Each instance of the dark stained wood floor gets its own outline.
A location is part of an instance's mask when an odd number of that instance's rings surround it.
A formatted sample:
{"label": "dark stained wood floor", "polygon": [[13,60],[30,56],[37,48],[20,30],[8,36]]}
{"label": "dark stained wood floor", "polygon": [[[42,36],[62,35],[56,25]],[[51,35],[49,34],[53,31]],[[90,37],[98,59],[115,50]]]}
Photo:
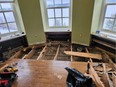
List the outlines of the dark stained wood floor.
{"label": "dark stained wood floor", "polygon": [[[42,60],[36,61],[38,60],[12,60],[16,62],[13,63],[18,63],[16,67],[18,68],[18,72],[17,73],[18,77],[16,81],[13,85],[13,87],[66,87],[66,78],[68,73],[67,72],[64,68],[67,67],[69,67],[77,69],[83,73],[84,73],[86,69],[86,64],[88,63],[80,62],[76,62],[60,61],[54,61]],[[9,63],[12,62],[11,60]]]}

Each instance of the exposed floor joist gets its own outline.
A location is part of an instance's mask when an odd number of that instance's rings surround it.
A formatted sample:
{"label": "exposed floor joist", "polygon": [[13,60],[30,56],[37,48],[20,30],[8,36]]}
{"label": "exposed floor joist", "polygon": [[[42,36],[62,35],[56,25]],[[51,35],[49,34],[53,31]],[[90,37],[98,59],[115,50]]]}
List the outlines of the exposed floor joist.
{"label": "exposed floor joist", "polygon": [[56,53],[54,57],[54,60],[57,60],[58,53],[59,53],[60,46],[59,44],[56,52]]}
{"label": "exposed floor joist", "polygon": [[[75,61],[73,60],[73,56],[71,54],[71,62]],[[72,51],[72,44],[71,46],[71,53]]]}
{"label": "exposed floor joist", "polygon": [[19,58],[20,54],[21,56],[21,51],[16,52],[12,57],[8,58],[10,59],[15,58]]}
{"label": "exposed floor joist", "polygon": [[46,45],[41,52],[37,59],[38,60],[40,60],[45,53],[46,49],[47,49],[47,45]]}
{"label": "exposed floor joist", "polygon": [[25,59],[30,59],[35,53],[35,49],[33,49],[26,55]]}
{"label": "exposed floor joist", "polygon": [[22,58],[22,59],[26,59],[27,54],[25,54]]}
{"label": "exposed floor joist", "polygon": [[[89,56],[91,65],[93,65],[93,62],[91,56],[90,58]],[[89,52],[89,50],[87,48],[85,49],[88,54]]]}

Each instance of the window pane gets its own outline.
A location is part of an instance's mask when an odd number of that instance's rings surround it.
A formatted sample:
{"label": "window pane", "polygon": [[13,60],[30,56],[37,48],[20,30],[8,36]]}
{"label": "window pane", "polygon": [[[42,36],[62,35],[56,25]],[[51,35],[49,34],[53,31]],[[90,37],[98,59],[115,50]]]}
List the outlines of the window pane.
{"label": "window pane", "polygon": [[8,23],[8,25],[11,33],[12,32],[17,31],[17,27],[16,23]]}
{"label": "window pane", "polygon": [[49,25],[50,27],[55,26],[55,20],[53,19],[49,19]]}
{"label": "window pane", "polygon": [[4,18],[3,13],[0,13],[0,23],[5,23],[5,19]]}
{"label": "window pane", "polygon": [[12,10],[12,6],[11,3],[1,3],[2,9],[5,10]]}
{"label": "window pane", "polygon": [[55,9],[55,17],[61,17],[61,9]]}
{"label": "window pane", "polygon": [[63,8],[63,17],[69,17],[69,8]]}
{"label": "window pane", "polygon": [[50,7],[54,6],[53,0],[47,0],[47,6]]}
{"label": "window pane", "polygon": [[105,17],[113,17],[113,19],[116,15],[116,5],[108,5],[107,8]]}
{"label": "window pane", "polygon": [[0,24],[0,30],[1,34],[9,33],[8,29],[6,24]]}
{"label": "window pane", "polygon": [[115,19],[114,30],[116,33],[116,21]]}
{"label": "window pane", "polygon": [[55,6],[61,6],[61,0],[54,0],[55,2]]}
{"label": "window pane", "polygon": [[1,5],[0,7],[0,11],[2,11]]}
{"label": "window pane", "polygon": [[7,22],[14,22],[15,21],[14,17],[13,12],[5,12],[5,15]]}
{"label": "window pane", "polygon": [[56,26],[62,26],[62,22],[61,18],[56,18]]}
{"label": "window pane", "polygon": [[63,0],[63,6],[70,6],[70,0]]}
{"label": "window pane", "polygon": [[54,17],[54,9],[48,9],[48,18]]}
{"label": "window pane", "polygon": [[63,26],[69,26],[69,18],[63,18]]}
{"label": "window pane", "polygon": [[115,2],[116,4],[116,0],[107,0],[108,3],[114,3]]}
{"label": "window pane", "polygon": [[113,26],[114,19],[106,19],[104,20],[103,29],[112,30]]}

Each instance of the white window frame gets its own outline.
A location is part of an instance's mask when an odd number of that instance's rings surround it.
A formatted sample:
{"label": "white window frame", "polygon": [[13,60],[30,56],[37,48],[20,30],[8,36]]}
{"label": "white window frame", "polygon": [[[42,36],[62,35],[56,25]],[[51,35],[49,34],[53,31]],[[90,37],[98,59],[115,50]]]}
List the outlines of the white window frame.
{"label": "white window frame", "polygon": [[[104,29],[103,28],[105,18],[109,18],[107,17],[105,17],[106,12],[108,4],[109,5],[116,5],[116,3],[107,3],[107,0],[103,0],[103,4],[101,12],[101,16],[100,19],[101,17],[100,21],[100,25],[99,29],[104,32],[115,33],[116,33],[116,31],[113,31],[113,27],[112,30]],[[113,19],[115,19],[114,24],[116,20],[116,17]]]}
{"label": "white window frame", "polygon": [[[43,1],[45,2],[45,6],[46,18],[46,24],[48,29],[63,28],[61,29],[66,28],[71,28],[72,22],[72,8],[71,10],[72,6],[72,0],[70,0],[70,6],[66,6],[54,7],[47,7],[47,0]],[[56,8],[62,8],[60,9],[65,8],[69,8],[69,17],[62,17],[62,9],[61,12],[61,17],[58,18],[61,18],[62,20],[62,25],[63,23],[63,18],[69,18],[69,26],[54,26],[50,27],[49,25],[48,18],[49,20],[48,16],[47,9],[53,9],[51,8],[56,9],[54,8],[58,9]],[[59,17],[56,17],[54,16],[54,20],[55,19]],[[54,14],[55,16],[55,11],[54,9]],[[54,1],[54,3],[55,3],[55,2]],[[56,22],[56,21],[55,20],[55,22]]]}
{"label": "white window frame", "polygon": [[[18,33],[22,31],[20,29],[19,23],[17,19],[18,17],[17,17],[16,10],[14,4],[15,4],[15,1],[14,0],[6,0],[6,1],[2,1],[2,0],[0,0],[0,3],[12,3],[13,10],[9,10],[9,11],[0,11],[0,13],[3,13],[5,20],[6,21],[5,14],[4,14],[5,12],[12,12],[14,16],[15,19],[15,21],[13,22],[12,23],[16,23],[16,26],[17,26],[17,31],[14,31],[14,32],[10,32],[10,30],[8,26],[8,23],[11,23],[11,22],[6,22],[6,23],[3,23],[3,24],[6,24],[8,28],[8,30],[9,32],[8,33],[5,33],[0,35],[1,36],[11,35],[12,34]],[[2,23],[1,24],[2,24]]]}

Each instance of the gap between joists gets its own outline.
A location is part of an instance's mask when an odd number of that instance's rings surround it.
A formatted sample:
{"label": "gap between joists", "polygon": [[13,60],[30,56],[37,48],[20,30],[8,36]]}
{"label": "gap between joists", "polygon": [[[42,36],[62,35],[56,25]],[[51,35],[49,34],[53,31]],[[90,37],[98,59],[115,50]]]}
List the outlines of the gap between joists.
{"label": "gap between joists", "polygon": [[57,51],[54,57],[54,60],[57,60],[58,52],[59,54],[60,45],[58,45]]}
{"label": "gap between joists", "polygon": [[46,45],[41,52],[37,59],[37,60],[41,59],[43,55],[44,55],[47,48],[47,45]]}

